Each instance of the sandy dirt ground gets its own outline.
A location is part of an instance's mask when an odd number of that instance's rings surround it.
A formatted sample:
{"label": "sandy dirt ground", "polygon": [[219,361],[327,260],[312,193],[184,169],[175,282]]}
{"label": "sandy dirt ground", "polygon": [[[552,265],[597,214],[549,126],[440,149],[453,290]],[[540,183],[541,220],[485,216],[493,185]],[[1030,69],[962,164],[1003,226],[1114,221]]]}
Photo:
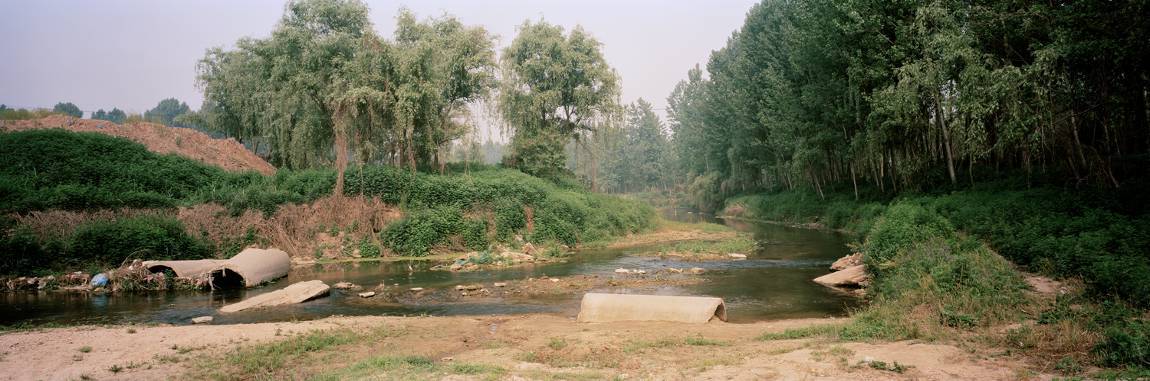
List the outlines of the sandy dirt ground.
{"label": "sandy dirt ground", "polygon": [[[874,343],[839,343],[816,339],[764,341],[756,339],[761,334],[817,324],[843,323],[845,319],[801,319],[742,324],[715,322],[697,325],[659,322],[579,323],[566,316],[537,314],[513,316],[458,317],[332,317],[314,321],[231,325],[80,327],[6,333],[0,336],[0,380],[71,380],[75,379],[122,380],[183,379],[200,377],[204,362],[197,360],[221,355],[233,349],[286,338],[299,333],[317,330],[348,328],[359,330],[380,329],[395,333],[380,340],[333,348],[339,354],[284,370],[271,378],[304,378],[333,369],[339,369],[371,356],[423,356],[444,363],[455,362],[496,366],[506,370],[498,379],[547,379],[570,378],[594,379],[813,380],[886,380],[890,379],[985,380],[1033,378],[1024,364],[1012,359],[995,359],[948,345],[912,342]],[[864,360],[898,363],[907,369],[901,373],[871,368]],[[468,375],[451,375],[437,378],[470,379]]]}

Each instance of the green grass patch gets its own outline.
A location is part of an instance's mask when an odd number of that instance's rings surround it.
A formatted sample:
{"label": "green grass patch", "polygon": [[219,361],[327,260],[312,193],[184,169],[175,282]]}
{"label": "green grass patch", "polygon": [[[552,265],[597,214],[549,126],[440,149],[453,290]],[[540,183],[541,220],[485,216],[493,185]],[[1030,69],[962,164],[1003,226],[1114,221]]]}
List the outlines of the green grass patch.
{"label": "green grass patch", "polygon": [[812,325],[804,327],[787,329],[782,332],[770,332],[760,335],[757,339],[766,341],[804,339],[809,338],[837,338],[844,327],[840,325]]}
{"label": "green grass patch", "polygon": [[486,364],[464,363],[438,363],[426,357],[418,356],[379,356],[363,360],[345,368],[332,371],[315,376],[310,379],[315,380],[379,379],[384,380],[439,379],[445,376],[453,374],[476,376],[489,376],[489,378],[497,378],[507,372],[504,368]]}
{"label": "green grass patch", "polygon": [[316,355],[335,351],[344,346],[379,341],[397,333],[385,326],[368,330],[358,329],[337,329],[311,332],[291,337],[278,341],[242,347],[219,356],[200,358],[193,367],[191,376],[195,378],[221,380],[264,379],[276,379],[288,377],[288,373],[299,367],[318,361]]}
{"label": "green grass patch", "polygon": [[675,242],[659,246],[660,251],[683,253],[706,254],[715,254],[738,253],[749,254],[755,251],[756,245],[755,241],[749,237],[744,235],[737,235],[739,236],[717,240],[695,240]]}

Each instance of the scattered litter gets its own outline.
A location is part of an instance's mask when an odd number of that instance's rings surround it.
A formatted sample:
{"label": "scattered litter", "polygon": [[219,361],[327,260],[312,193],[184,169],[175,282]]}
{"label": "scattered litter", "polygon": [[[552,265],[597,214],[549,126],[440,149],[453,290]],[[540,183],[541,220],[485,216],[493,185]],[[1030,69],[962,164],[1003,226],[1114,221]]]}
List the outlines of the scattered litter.
{"label": "scattered litter", "polygon": [[103,287],[107,285],[108,279],[107,275],[104,273],[100,273],[92,277],[90,284],[93,287]]}

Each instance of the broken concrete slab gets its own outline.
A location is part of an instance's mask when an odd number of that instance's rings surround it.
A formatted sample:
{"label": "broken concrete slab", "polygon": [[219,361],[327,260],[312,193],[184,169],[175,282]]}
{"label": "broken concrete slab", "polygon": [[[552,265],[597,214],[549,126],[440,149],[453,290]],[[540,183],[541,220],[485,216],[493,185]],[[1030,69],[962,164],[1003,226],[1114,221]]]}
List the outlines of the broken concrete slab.
{"label": "broken concrete slab", "polygon": [[856,265],[828,274],[815,278],[814,282],[832,287],[839,287],[854,288],[863,287],[869,282],[870,278],[865,265]]}
{"label": "broken concrete slab", "polygon": [[664,321],[694,323],[706,323],[716,318],[725,322],[726,318],[725,304],[721,298],[707,297],[618,294],[587,293],[583,298],[577,321],[582,322],[645,321]]}
{"label": "broken concrete slab", "polygon": [[295,283],[283,289],[255,296],[240,302],[224,306],[219,311],[226,313],[236,312],[254,308],[267,307],[289,304],[295,304],[304,302],[326,294],[330,291],[330,287],[322,281],[318,280],[314,280]]}

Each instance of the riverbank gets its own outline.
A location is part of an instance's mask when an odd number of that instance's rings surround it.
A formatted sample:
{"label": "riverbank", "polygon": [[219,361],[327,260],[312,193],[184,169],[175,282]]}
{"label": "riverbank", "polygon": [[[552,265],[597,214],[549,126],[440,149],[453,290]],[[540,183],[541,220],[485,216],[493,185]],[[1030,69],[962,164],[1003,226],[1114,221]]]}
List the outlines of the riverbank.
{"label": "riverbank", "polygon": [[[742,218],[775,220],[788,224],[845,230],[859,240],[852,245],[863,253],[863,260],[874,279],[867,308],[854,314],[855,323],[829,333],[834,337],[894,340],[916,339],[959,343],[967,341],[996,342],[1039,360],[1043,370],[1069,376],[1144,377],[1148,374],[1145,348],[1150,342],[1145,304],[1147,261],[1139,258],[1148,242],[1140,227],[1148,222],[1135,204],[1044,188],[1023,190],[987,184],[975,189],[945,194],[909,194],[894,200],[855,200],[849,194],[829,193],[825,199],[805,190],[736,197],[727,201],[725,213]],[[1054,297],[1036,297],[1034,277],[1023,273],[1025,269],[1073,286]]]}
{"label": "riverbank", "polygon": [[653,322],[577,323],[567,317],[543,314],[478,317],[334,317],[307,322],[246,324],[218,326],[125,326],[56,328],[0,335],[6,380],[98,379],[102,380],[197,379],[237,380],[258,378],[333,379],[359,378],[386,379],[686,379],[964,379],[975,380],[1038,377],[1021,358],[946,345],[904,341],[885,343],[842,342],[816,338],[766,340],[762,338],[806,327],[845,323],[844,319],[797,319],[744,324],[713,323],[698,325]]}

